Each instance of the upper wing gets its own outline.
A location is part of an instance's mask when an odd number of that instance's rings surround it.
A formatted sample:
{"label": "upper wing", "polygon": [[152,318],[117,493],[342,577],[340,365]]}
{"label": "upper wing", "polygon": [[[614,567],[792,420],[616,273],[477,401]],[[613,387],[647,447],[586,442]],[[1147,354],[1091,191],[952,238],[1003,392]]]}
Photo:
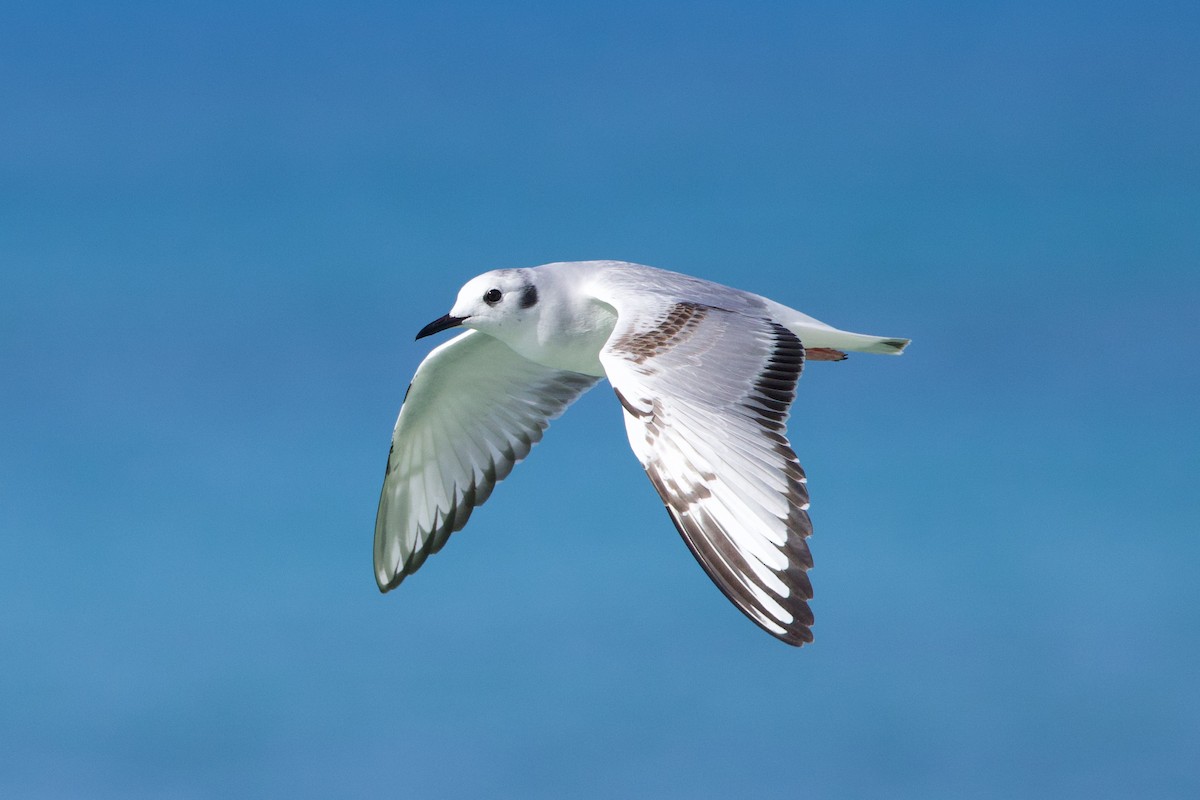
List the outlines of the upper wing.
{"label": "upper wing", "polygon": [[597,377],[545,367],[525,359],[495,338],[470,330],[437,347],[421,363],[408,390],[395,427],[376,522],[373,564],[380,591],[389,591],[421,566],[427,556],[441,548],[451,533],[463,528],[474,507],[483,504],[493,489],[541,438],[550,420],[561,414],[569,404],[598,381]]}
{"label": "upper wing", "polygon": [[765,316],[754,316],[696,303],[630,299],[625,305],[617,300],[618,323],[600,358],[625,412],[625,422],[630,443],[689,548],[718,587],[752,620],[779,639],[797,646],[812,640],[811,585],[805,572],[813,565],[805,539],[811,532],[805,476],[785,436],[785,423],[804,360],[804,348],[792,332]]}

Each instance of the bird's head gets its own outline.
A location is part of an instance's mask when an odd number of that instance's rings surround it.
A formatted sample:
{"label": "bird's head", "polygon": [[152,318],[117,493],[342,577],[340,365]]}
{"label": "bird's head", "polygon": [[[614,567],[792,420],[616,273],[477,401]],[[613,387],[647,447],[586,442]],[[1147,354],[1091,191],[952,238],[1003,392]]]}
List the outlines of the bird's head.
{"label": "bird's head", "polygon": [[454,327],[461,326],[482,331],[503,339],[503,334],[525,326],[537,318],[539,295],[533,271],[528,269],[501,269],[482,274],[468,281],[462,288],[450,313],[424,327],[417,335],[417,339]]}

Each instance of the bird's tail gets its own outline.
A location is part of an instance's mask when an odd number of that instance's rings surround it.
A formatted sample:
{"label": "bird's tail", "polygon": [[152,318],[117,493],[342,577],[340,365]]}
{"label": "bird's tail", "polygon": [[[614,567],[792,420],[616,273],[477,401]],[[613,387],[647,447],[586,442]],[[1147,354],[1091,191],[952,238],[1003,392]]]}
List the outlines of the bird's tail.
{"label": "bird's tail", "polygon": [[807,349],[825,350],[847,352],[858,352],[891,355],[900,355],[911,340],[905,338],[883,337],[849,332],[818,324],[814,325],[805,321],[788,325]]}

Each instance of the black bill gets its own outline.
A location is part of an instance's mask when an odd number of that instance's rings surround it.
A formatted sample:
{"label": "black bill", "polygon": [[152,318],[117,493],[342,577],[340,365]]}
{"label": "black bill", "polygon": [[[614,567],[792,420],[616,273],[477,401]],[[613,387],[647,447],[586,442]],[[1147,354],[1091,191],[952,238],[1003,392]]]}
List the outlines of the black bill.
{"label": "black bill", "polygon": [[416,337],[418,340],[422,338],[460,325],[467,318],[463,317],[455,317],[447,314],[423,327],[418,333]]}

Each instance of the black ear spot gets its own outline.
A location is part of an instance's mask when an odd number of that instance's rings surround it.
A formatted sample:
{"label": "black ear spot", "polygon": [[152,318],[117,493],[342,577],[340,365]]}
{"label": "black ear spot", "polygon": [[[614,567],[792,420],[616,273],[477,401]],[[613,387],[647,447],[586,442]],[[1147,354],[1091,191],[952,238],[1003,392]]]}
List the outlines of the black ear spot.
{"label": "black ear spot", "polygon": [[522,309],[530,308],[538,302],[538,292],[535,286],[529,285],[523,289],[519,304]]}
{"label": "black ear spot", "polygon": [[490,305],[494,305],[500,301],[502,296],[501,292],[497,289],[493,288],[488,290],[483,296],[483,300]]}

